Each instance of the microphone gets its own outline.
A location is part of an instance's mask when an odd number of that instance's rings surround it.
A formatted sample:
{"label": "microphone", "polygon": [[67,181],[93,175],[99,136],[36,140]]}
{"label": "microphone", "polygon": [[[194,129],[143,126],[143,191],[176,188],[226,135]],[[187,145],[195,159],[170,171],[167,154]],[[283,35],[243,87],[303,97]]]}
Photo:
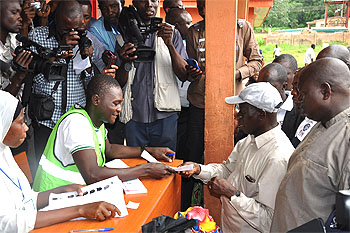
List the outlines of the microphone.
{"label": "microphone", "polygon": [[31,45],[37,48],[37,49],[42,48],[42,46],[31,40],[24,36],[20,34],[17,34],[16,37],[17,40],[21,42],[25,45]]}

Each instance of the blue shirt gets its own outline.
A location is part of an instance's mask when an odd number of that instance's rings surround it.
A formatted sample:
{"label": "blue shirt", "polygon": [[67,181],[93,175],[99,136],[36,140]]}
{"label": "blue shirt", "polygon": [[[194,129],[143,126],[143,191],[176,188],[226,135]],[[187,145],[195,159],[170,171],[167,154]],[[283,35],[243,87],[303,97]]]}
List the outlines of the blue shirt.
{"label": "blue shirt", "polygon": [[100,17],[96,22],[92,24],[90,28],[90,32],[94,34],[100,42],[104,45],[106,49],[111,51],[114,52],[115,50],[116,40],[116,36],[120,34],[114,27],[115,26],[110,25],[105,22],[103,17]]}

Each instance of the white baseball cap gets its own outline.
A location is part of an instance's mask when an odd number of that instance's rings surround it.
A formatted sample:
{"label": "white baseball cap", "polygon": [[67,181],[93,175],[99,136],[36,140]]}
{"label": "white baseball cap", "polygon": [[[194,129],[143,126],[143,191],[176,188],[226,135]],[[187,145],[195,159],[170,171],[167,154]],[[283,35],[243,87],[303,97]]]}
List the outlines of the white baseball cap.
{"label": "white baseball cap", "polygon": [[224,101],[228,104],[236,104],[247,103],[254,106],[259,109],[263,110],[270,113],[278,111],[281,102],[283,102],[280,94],[276,88],[267,82],[260,82],[254,83],[249,85],[241,91],[241,93],[237,96],[226,97]]}

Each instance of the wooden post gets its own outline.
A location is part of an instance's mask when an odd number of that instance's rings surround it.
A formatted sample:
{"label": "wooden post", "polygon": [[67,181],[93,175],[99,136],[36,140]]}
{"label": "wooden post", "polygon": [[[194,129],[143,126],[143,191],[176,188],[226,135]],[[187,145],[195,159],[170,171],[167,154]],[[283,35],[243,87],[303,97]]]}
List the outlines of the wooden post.
{"label": "wooden post", "polygon": [[[231,96],[234,94],[235,48],[235,43],[237,12],[237,0],[221,0],[219,5],[218,1],[206,0],[206,73],[205,106],[205,164],[212,163],[219,163],[226,159],[232,151],[234,145],[233,134],[234,136],[233,125],[233,106],[226,104],[224,100],[226,96]],[[220,223],[221,206],[220,200],[210,195],[206,186],[205,188],[204,199],[205,207],[209,209],[212,216],[217,223]]]}
{"label": "wooden post", "polygon": [[238,4],[237,17],[239,19],[243,19],[247,20],[248,18],[248,4],[249,0],[238,0]]}
{"label": "wooden post", "polygon": [[348,1],[347,3],[346,6],[347,4],[346,18],[346,28],[349,28],[349,24],[348,26],[349,22],[349,16],[350,8],[350,4]]}
{"label": "wooden post", "polygon": [[327,24],[328,12],[329,3],[328,2],[326,6],[325,19],[325,27],[327,27]]}

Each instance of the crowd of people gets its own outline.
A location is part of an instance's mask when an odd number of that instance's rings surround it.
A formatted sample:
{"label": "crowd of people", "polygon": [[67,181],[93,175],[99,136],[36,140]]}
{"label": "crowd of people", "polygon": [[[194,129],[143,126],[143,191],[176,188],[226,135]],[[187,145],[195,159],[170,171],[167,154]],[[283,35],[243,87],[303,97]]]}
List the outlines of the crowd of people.
{"label": "crowd of people", "polygon": [[[0,58],[1,62],[0,83],[0,181],[4,191],[0,209],[0,232],[25,232],[78,217],[95,218],[100,221],[111,218],[119,211],[117,206],[102,202],[45,212],[39,210],[47,205],[49,194],[76,191],[80,194],[82,185],[91,184],[116,175],[123,181],[146,176],[155,179],[162,179],[176,172],[164,163],[150,163],[128,168],[108,168],[103,165],[111,159],[139,158],[144,149],[157,159],[171,162],[175,157],[184,160],[184,164],[193,164],[193,171],[182,171],[181,209],[203,204],[203,185],[207,185],[211,194],[221,199],[221,226],[223,232],[286,232],[317,218],[334,222],[335,200],[337,191],[350,189],[350,52],[345,46],[331,45],[315,56],[313,43],[305,56],[305,67],[299,68],[296,60],[291,54],[283,54],[276,44],[273,62],[264,66],[252,26],[245,20],[237,19],[236,47],[235,94],[225,99],[226,103],[235,107],[235,147],[227,159],[221,163],[204,165],[205,59],[205,0],[197,0],[198,13],[204,19],[192,25],[192,18],[180,0],[164,0],[165,22],[153,26],[160,0],[133,0],[132,6],[126,7],[123,0],[97,0],[102,16],[98,19],[93,18],[91,0],[39,1],[39,8],[35,0],[8,0],[0,3]],[[34,180],[32,187],[12,157],[20,151],[26,151]]]}

